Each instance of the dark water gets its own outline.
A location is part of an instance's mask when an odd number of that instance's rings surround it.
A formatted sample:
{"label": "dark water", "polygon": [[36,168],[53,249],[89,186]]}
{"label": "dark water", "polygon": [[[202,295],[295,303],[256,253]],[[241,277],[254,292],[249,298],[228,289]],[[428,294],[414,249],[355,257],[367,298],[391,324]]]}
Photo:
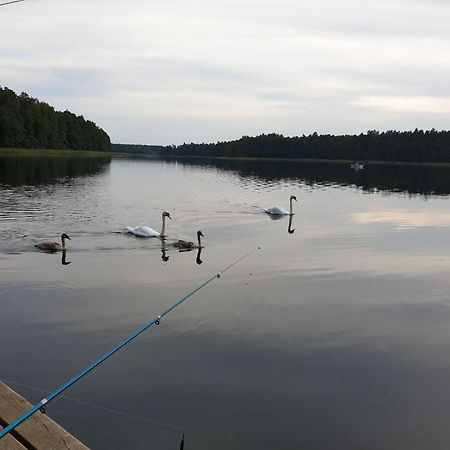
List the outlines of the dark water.
{"label": "dark water", "polygon": [[[275,162],[107,160],[62,167],[63,160],[40,161],[45,172],[25,157],[21,162],[0,161],[0,377],[34,403],[123,339],[126,335],[243,254],[260,245],[262,249],[233,268],[194,297],[67,393],[68,399],[57,400],[48,407],[48,414],[94,449],[178,449],[182,433],[186,434],[186,449],[447,449],[450,436],[447,417],[450,406],[450,210],[448,201],[450,173],[449,169],[399,166],[368,166],[364,172],[352,172],[347,165],[279,163]],[[159,230],[162,210],[172,213],[165,252],[158,239],[138,239],[123,232],[126,225],[149,225]],[[56,238],[64,231],[72,237],[66,259],[34,250],[37,241]],[[291,193],[298,198],[290,230],[287,217],[275,221],[261,212],[262,207],[287,206]],[[205,235],[205,250],[180,253],[169,244],[178,238],[193,239],[198,229]]]}

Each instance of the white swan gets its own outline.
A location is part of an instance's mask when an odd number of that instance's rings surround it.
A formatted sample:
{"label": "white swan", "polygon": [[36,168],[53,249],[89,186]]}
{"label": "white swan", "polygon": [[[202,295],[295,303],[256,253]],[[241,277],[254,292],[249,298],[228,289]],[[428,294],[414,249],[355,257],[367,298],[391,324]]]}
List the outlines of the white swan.
{"label": "white swan", "polygon": [[170,215],[166,210],[162,214],[162,228],[161,233],[159,233],[153,229],[147,226],[127,227],[128,232],[133,234],[139,237],[148,237],[146,238],[156,237],[165,238],[165,221],[166,217],[172,219]]}
{"label": "white swan", "polygon": [[292,202],[292,200],[298,201],[294,195],[290,195],[290,210],[288,211],[284,208],[276,206],[268,209],[264,209],[264,213],[265,212],[272,215],[293,215]]}

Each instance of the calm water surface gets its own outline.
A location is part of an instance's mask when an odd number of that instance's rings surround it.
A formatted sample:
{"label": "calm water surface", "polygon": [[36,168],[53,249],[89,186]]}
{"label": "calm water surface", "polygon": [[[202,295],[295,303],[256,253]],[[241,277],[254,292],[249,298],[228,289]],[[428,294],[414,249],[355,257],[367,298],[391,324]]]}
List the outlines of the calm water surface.
{"label": "calm water surface", "polygon": [[[88,377],[48,407],[48,414],[93,449],[177,449],[184,431],[187,449],[447,449],[450,438],[447,415],[450,408],[450,245],[449,169],[420,167],[368,166],[364,172],[354,173],[346,165],[221,161],[79,160],[2,158],[0,165],[0,377],[35,403],[135,329],[243,254],[261,245],[261,249],[226,273]],[[159,239],[139,239],[124,232],[126,225],[148,225],[159,230],[162,210],[171,212],[165,249]],[[60,254],[44,254],[33,249],[37,241],[57,238],[64,231],[72,237],[65,261]],[[291,228],[287,218],[272,221],[261,209],[276,205],[287,207],[290,194],[298,196]],[[194,239],[197,229],[205,235],[203,252],[179,252],[169,244],[177,239]]]}

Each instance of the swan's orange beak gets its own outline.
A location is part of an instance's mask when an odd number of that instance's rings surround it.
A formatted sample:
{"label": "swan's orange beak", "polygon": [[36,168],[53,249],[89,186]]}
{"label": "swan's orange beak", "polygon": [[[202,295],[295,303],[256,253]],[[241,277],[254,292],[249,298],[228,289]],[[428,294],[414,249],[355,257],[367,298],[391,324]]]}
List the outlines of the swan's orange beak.
{"label": "swan's orange beak", "polygon": [[170,219],[172,219],[172,218],[169,213],[167,213],[167,217]]}

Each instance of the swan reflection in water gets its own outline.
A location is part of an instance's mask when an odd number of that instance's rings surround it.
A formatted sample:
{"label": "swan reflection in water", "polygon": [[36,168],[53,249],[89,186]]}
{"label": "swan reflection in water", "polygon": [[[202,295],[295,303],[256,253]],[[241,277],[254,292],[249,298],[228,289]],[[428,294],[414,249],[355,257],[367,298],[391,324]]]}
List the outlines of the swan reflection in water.
{"label": "swan reflection in water", "polygon": [[199,265],[201,265],[203,261],[201,259],[201,255],[202,249],[201,247],[197,249],[196,263]]}
{"label": "swan reflection in water", "polygon": [[[198,247],[197,249],[196,260],[196,264],[201,265],[203,262],[202,258],[201,260],[201,255],[203,247]],[[191,252],[194,249],[192,248],[185,248],[183,249],[179,249],[179,253]]]}
{"label": "swan reflection in water", "polygon": [[293,234],[295,231],[294,227],[293,229],[292,227],[293,217],[292,214],[289,218],[288,228],[288,232],[289,234]]}
{"label": "swan reflection in water", "polygon": [[285,218],[287,216],[282,215],[278,215],[268,214],[268,216],[271,220],[276,221],[280,220]]}
{"label": "swan reflection in water", "polygon": [[65,249],[62,250],[61,264],[65,266],[71,264],[71,261],[67,261],[67,250]]}
{"label": "swan reflection in water", "polygon": [[[161,240],[161,258],[163,262],[168,262],[170,257],[167,254],[167,247],[165,241]],[[201,265],[203,262],[202,258],[201,260],[201,255],[203,247],[198,247],[197,249],[196,260],[196,264]],[[191,252],[195,247],[193,248],[179,248],[178,253],[180,253]]]}
{"label": "swan reflection in water", "polygon": [[161,258],[163,262],[167,262],[169,260],[169,256],[167,256],[166,251],[167,251],[166,244],[165,240],[161,240],[161,254],[162,252]]}
{"label": "swan reflection in water", "polygon": [[[292,228],[292,224],[294,215],[292,214],[293,215],[289,215],[289,219],[288,226],[287,230],[289,234],[293,234],[295,232],[295,228]],[[283,219],[287,216],[285,215],[277,215],[269,214],[270,219],[276,221],[282,219]]]}

